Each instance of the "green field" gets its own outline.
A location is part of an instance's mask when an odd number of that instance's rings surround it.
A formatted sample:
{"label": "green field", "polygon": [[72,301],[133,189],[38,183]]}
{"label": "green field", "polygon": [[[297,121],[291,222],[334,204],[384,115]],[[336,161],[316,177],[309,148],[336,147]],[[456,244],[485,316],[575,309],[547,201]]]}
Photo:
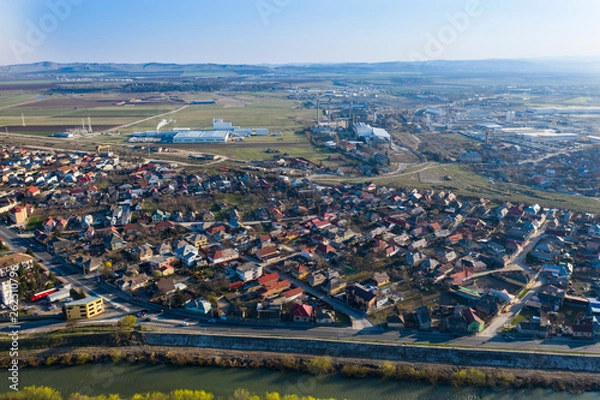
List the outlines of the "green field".
{"label": "green field", "polygon": [[42,108],[38,109],[26,108],[8,108],[0,109],[0,126],[5,125],[20,126],[22,123],[22,114],[25,119],[26,125],[32,127],[32,133],[37,125],[39,133],[47,130],[43,126],[54,126],[77,127],[81,126],[83,118],[87,126],[87,117],[91,118],[92,125],[112,126],[125,124],[172,110],[169,108],[160,108],[149,106],[137,106],[133,107],[111,107],[88,109],[58,108]]}
{"label": "green field", "polygon": [[[221,96],[211,96],[217,99],[217,105],[191,105],[185,109],[167,116],[177,121],[173,124],[179,127],[188,127],[193,129],[212,128],[212,118],[219,118],[231,122],[236,126],[257,128],[261,127],[268,128],[272,131],[292,132],[304,128],[313,116],[313,111],[299,108],[299,103],[286,99],[283,95],[259,94],[238,95],[229,97]],[[156,118],[127,128],[124,132],[142,131],[155,129],[158,123],[163,118]]]}
{"label": "green field", "polygon": [[[342,182],[356,183],[368,181],[381,185],[403,188],[411,188],[445,190],[450,190],[458,195],[475,198],[486,198],[498,202],[509,201],[514,203],[539,204],[544,207],[551,208],[561,208],[588,213],[600,213],[600,199],[584,197],[571,196],[564,194],[539,191],[525,186],[504,183],[494,184],[488,180],[472,172],[466,167],[456,164],[432,164],[431,168],[417,165],[412,166],[401,174],[375,177],[354,178],[320,177],[314,180],[327,184],[334,184]],[[437,174],[440,178],[449,177],[450,179],[437,184],[423,183],[419,177],[419,172],[425,168],[428,174]]]}
{"label": "green field", "polygon": [[0,108],[9,107],[29,100],[33,97],[28,94],[15,93],[12,91],[2,92],[0,89]]}

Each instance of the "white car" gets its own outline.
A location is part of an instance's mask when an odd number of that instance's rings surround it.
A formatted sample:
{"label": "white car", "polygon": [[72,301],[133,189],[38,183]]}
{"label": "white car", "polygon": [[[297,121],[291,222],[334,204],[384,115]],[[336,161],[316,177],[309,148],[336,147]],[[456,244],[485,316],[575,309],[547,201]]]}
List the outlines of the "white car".
{"label": "white car", "polygon": [[189,326],[189,323],[185,321],[184,321],[182,322],[181,322],[180,326],[184,327]]}

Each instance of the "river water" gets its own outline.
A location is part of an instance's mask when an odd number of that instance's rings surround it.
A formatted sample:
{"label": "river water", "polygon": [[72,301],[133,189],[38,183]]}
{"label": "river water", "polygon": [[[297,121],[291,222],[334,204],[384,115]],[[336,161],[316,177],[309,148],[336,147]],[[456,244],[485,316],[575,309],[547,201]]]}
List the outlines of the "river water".
{"label": "river water", "polygon": [[404,382],[374,378],[352,379],[339,376],[316,377],[294,372],[280,372],[258,369],[233,369],[210,367],[177,367],[162,365],[125,365],[104,364],[66,367],[43,367],[20,370],[20,387],[32,385],[52,387],[62,392],[64,397],[76,392],[91,395],[118,393],[124,396],[155,391],[167,392],[174,389],[193,389],[213,392],[217,398],[228,399],[236,388],[244,388],[257,394],[274,391],[284,394],[290,393],[340,399],[359,400],[418,399],[451,400],[504,399],[508,400],[521,399],[533,399],[556,400],[562,399],[593,400],[600,399],[600,392],[576,395],[555,392],[543,389],[514,390],[463,388],[455,388],[451,386]]}

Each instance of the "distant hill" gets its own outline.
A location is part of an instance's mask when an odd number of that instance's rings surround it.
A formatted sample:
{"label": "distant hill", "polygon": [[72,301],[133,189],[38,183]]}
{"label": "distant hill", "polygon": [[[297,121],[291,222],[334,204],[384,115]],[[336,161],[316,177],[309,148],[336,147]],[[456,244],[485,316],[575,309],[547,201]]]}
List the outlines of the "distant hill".
{"label": "distant hill", "polygon": [[596,74],[600,72],[600,58],[566,58],[549,59],[515,60],[496,59],[486,60],[471,60],[459,61],[443,60],[416,62],[345,63],[325,64],[249,65],[148,63],[142,64],[98,63],[66,63],[44,62],[0,67],[0,78],[35,78],[53,76],[60,76],[133,77],[184,77],[191,78],[207,76],[211,77],[252,76],[269,76],[286,75],[290,76],[347,75],[382,73],[420,76],[463,76],[468,75],[481,77],[507,74],[511,75]]}

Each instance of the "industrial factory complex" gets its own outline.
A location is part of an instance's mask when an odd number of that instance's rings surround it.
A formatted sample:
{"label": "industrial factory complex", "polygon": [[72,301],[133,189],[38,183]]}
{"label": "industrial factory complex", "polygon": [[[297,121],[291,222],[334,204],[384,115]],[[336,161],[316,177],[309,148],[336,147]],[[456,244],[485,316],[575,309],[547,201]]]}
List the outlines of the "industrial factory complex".
{"label": "industrial factory complex", "polygon": [[226,143],[230,140],[242,140],[247,137],[254,136],[269,136],[269,130],[266,128],[242,128],[238,126],[233,126],[231,122],[225,122],[221,119],[213,119],[213,130],[192,130],[189,128],[175,128],[169,131],[161,131],[158,129],[155,131],[139,132],[133,133],[129,141],[132,142],[155,142],[179,144],[211,144]]}

